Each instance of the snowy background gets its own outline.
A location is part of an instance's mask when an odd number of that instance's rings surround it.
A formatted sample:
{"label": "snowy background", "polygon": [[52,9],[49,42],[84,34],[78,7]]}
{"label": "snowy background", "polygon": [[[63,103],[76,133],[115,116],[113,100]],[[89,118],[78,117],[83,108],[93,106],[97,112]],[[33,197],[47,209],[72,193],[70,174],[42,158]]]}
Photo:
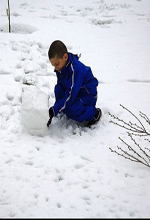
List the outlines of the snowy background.
{"label": "snowy background", "polygon": [[[11,27],[12,33],[8,33],[8,19],[6,15],[7,0],[0,0],[0,7],[0,217],[16,218],[21,217],[51,217],[118,218],[150,217],[150,169],[144,165],[127,160],[111,152],[109,148],[116,149],[117,145],[124,147],[118,137],[128,140],[125,130],[111,123],[108,112],[126,120],[132,120],[131,114],[126,114],[119,104],[122,104],[138,116],[140,110],[150,118],[150,0],[144,0],[62,0],[53,1],[47,0],[38,1],[22,0],[10,1],[11,17]],[[43,135],[31,135],[23,121],[22,110],[22,91],[26,81],[34,82],[50,98],[48,105],[52,106],[55,100],[53,91],[56,81],[56,77],[47,55],[50,44],[57,39],[62,40],[72,53],[82,54],[80,61],[92,68],[93,74],[99,79],[97,107],[101,108],[104,116],[94,129],[79,127],[73,122],[64,118],[55,118],[47,132]],[[37,96],[36,105],[42,108],[42,100]],[[28,86],[28,93],[29,91],[32,86]]]}

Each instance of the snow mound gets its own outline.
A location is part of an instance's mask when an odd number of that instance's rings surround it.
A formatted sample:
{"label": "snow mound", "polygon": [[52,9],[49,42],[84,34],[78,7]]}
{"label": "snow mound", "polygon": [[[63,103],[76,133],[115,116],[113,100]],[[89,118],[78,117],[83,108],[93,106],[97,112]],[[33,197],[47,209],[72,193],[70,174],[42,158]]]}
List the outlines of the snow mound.
{"label": "snow mound", "polygon": [[25,125],[28,131],[31,135],[37,135],[41,136],[45,135],[48,131],[47,124],[49,118],[48,113],[48,95],[42,91],[36,86],[30,85],[24,85],[22,89],[22,107],[21,114],[23,122]]}
{"label": "snow mound", "polygon": [[[37,28],[33,26],[26,24],[17,23],[15,24],[11,24],[11,33],[20,34],[31,34],[36,31],[37,31]],[[1,24],[0,27],[0,32],[7,33],[8,33],[9,29],[8,24]]]}

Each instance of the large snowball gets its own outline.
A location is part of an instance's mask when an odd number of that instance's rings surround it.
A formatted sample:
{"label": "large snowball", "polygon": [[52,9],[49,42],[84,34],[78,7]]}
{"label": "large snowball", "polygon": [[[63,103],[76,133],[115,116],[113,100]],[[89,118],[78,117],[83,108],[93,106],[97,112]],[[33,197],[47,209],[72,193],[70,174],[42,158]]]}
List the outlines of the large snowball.
{"label": "large snowball", "polygon": [[48,119],[49,121],[48,108],[48,95],[46,94],[42,91],[36,86],[30,85],[24,85],[22,89],[22,109],[21,113],[23,122],[25,125],[29,133],[33,135],[41,135],[39,136],[45,135],[48,130],[47,125]]}

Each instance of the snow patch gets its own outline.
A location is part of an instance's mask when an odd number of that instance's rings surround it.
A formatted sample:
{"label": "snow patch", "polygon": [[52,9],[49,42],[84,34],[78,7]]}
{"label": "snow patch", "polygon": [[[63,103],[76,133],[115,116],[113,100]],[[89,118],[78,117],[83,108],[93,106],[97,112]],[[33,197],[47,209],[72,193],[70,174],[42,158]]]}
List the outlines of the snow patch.
{"label": "snow patch", "polygon": [[[11,33],[24,34],[31,34],[36,31],[37,31],[37,28],[34,27],[30,25],[26,24],[17,23],[15,24],[11,24]],[[8,33],[9,31],[9,29],[8,24],[3,24],[5,25],[0,25],[0,32]]]}

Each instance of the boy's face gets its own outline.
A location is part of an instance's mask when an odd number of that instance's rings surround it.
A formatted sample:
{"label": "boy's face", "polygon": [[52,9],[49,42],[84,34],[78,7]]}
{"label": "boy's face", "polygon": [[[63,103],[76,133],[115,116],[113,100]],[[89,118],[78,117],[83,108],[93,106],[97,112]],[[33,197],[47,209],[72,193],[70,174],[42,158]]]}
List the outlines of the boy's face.
{"label": "boy's face", "polygon": [[63,58],[58,58],[57,55],[53,58],[50,59],[50,61],[52,65],[53,66],[54,66],[57,71],[61,73],[62,68],[66,66],[68,58],[68,54],[66,52],[63,56]]}

